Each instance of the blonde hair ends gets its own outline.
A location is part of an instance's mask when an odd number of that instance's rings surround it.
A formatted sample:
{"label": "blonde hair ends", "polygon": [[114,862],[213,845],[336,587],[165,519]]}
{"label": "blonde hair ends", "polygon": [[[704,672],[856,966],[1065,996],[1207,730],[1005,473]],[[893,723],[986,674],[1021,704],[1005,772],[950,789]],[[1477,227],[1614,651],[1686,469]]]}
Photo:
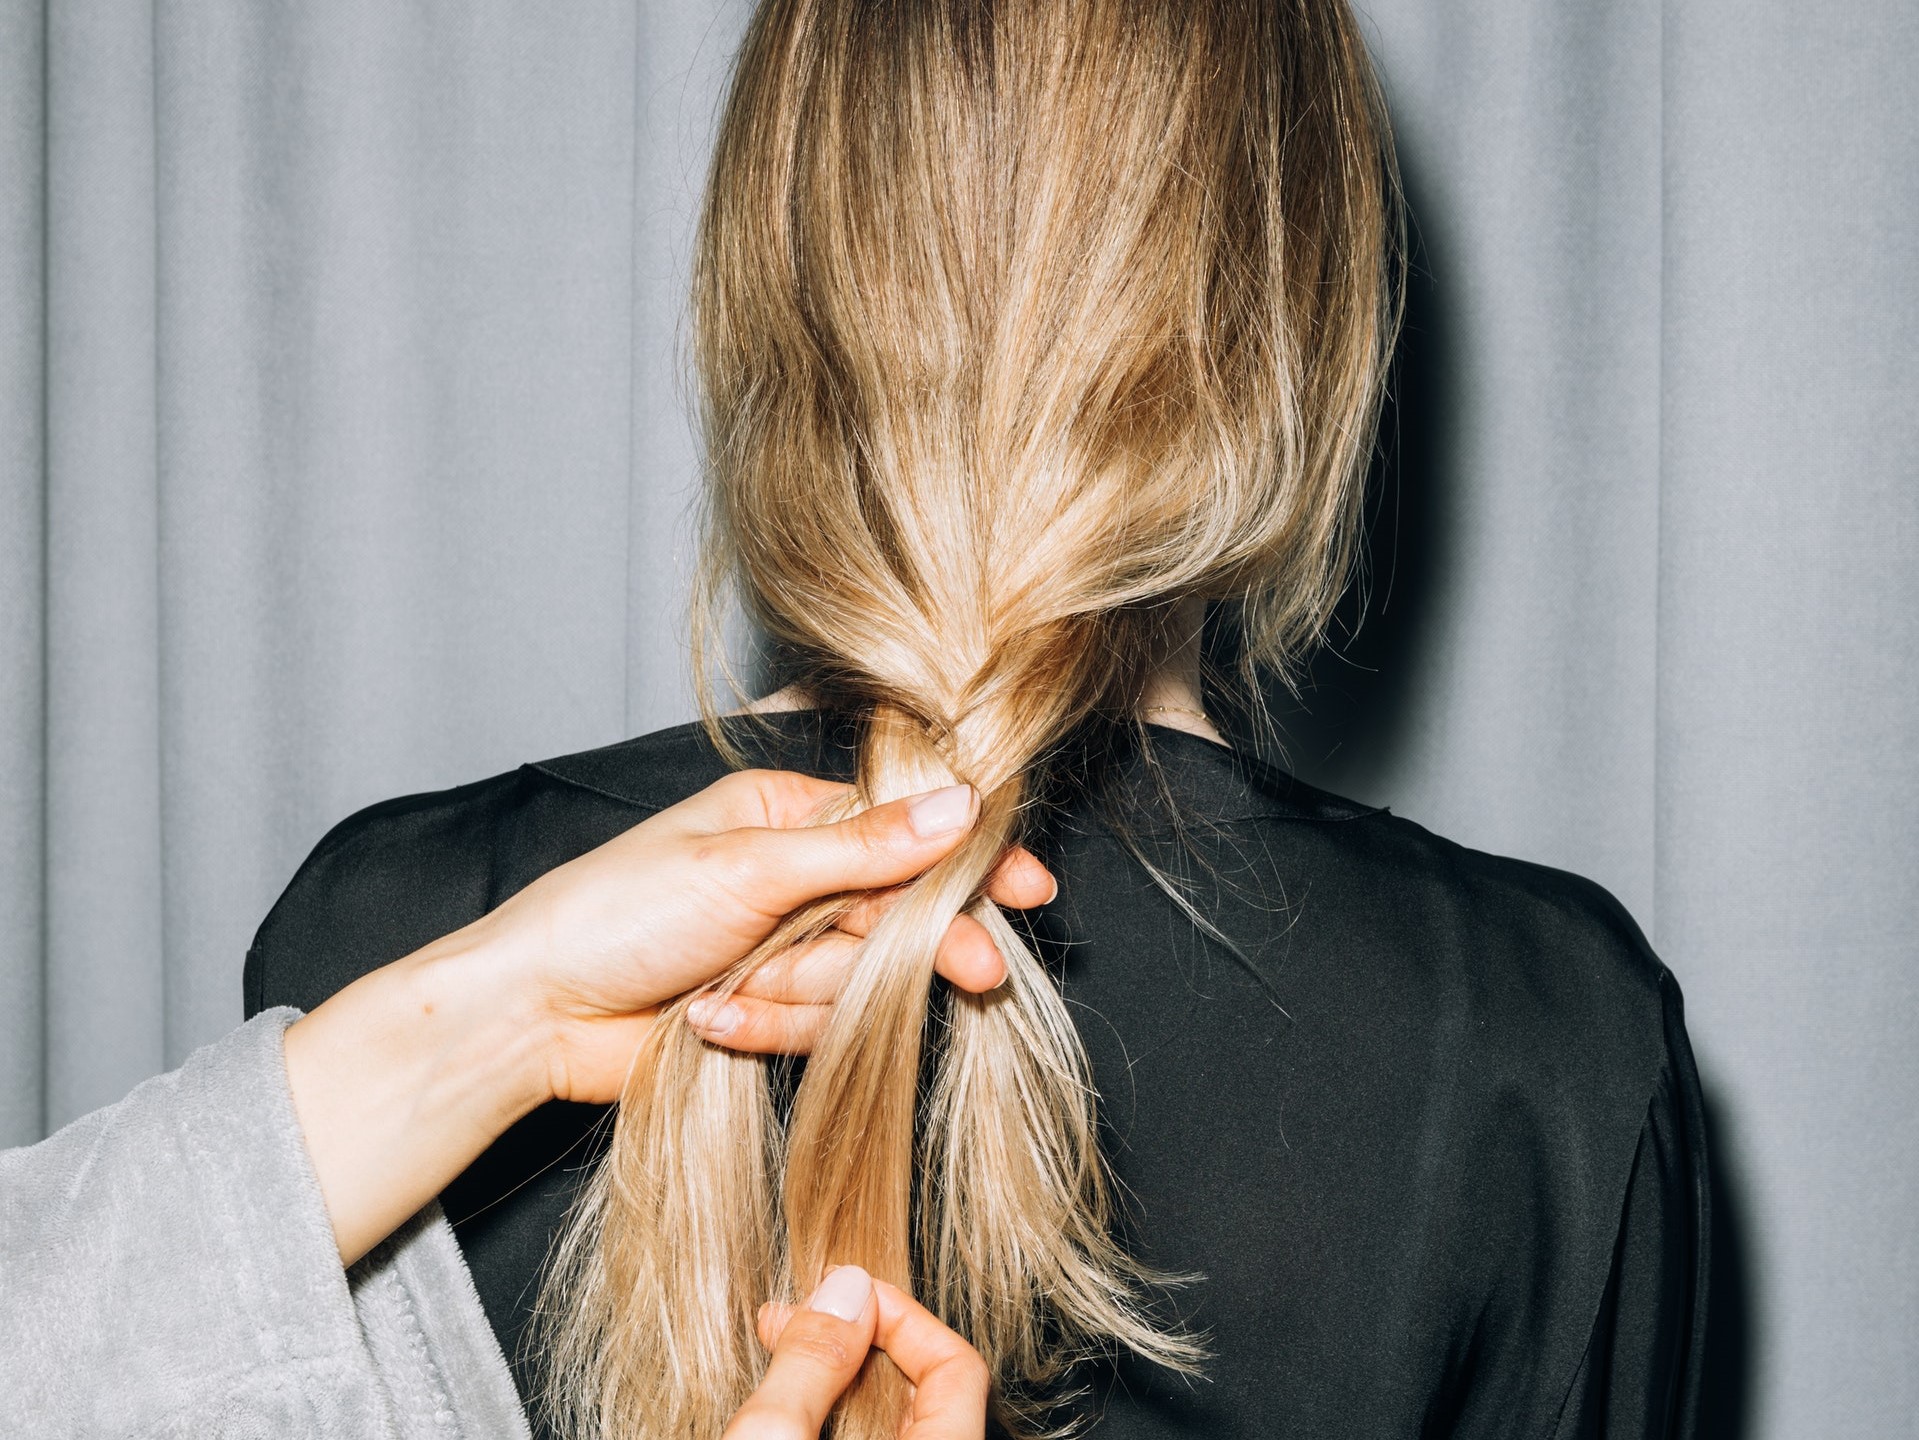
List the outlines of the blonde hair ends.
{"label": "blonde hair ends", "polygon": [[[1087,1061],[1057,986],[981,888],[1075,736],[1130,720],[1182,600],[1234,601],[1246,666],[1285,671],[1320,632],[1349,572],[1396,306],[1397,204],[1390,141],[1372,71],[1346,0],[765,0],[750,23],[723,114],[696,251],[693,316],[710,468],[705,603],[731,586],[810,691],[860,718],[856,808],[964,779],[983,796],[976,829],[890,909],[868,939],[781,1125],[765,1062],[704,1044],[672,1006],[637,1054],[607,1154],[569,1221],[542,1296],[548,1413],[568,1437],[717,1437],[765,1365],[753,1324],[760,1301],[805,1295],[831,1263],[857,1263],[916,1294],[972,1342],[992,1369],[998,1418],[1017,1433],[1040,1433],[1074,1361],[1119,1346],[1181,1371],[1201,1364],[1200,1345],[1151,1313],[1151,1276],[1118,1246]],[[1008,982],[986,996],[931,993],[938,940],[962,910],[984,924],[1007,960]],[[876,1356],[835,1412],[840,1440],[891,1440],[905,1410],[904,1379]],[[830,924],[844,897],[796,916],[721,983],[731,987],[782,946]]]}

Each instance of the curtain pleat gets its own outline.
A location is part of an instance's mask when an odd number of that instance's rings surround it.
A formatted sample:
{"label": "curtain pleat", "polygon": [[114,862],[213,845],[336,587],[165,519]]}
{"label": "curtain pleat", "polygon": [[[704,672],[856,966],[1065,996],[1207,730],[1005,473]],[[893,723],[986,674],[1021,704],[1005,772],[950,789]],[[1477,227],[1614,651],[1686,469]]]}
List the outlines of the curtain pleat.
{"label": "curtain pleat", "polygon": [[46,445],[45,92],[46,17],[39,4],[0,4],[0,1146],[39,1138],[45,1114],[45,743],[45,509],[44,458]]}

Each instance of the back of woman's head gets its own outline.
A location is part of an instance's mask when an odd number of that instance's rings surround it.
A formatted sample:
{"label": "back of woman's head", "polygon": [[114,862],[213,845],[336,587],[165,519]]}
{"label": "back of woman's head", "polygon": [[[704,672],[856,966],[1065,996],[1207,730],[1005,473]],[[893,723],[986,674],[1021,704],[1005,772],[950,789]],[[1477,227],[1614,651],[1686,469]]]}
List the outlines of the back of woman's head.
{"label": "back of woman's head", "polygon": [[[860,716],[859,804],[966,779],[981,791],[982,816],[966,843],[913,887],[872,933],[782,1127],[760,1062],[708,1048],[680,1024],[658,1025],[635,1065],[611,1151],[563,1248],[549,1330],[555,1413],[578,1432],[716,1436],[756,1374],[755,1305],[849,1261],[912,1290],[970,1339],[992,1366],[1004,1420],[1030,1425],[1071,1359],[1118,1342],[1163,1363],[1190,1368],[1197,1346],[1155,1324],[1142,1304],[1143,1274],[1113,1242],[1083,1052],[1052,980],[979,889],[1060,753],[1087,732],[1129,724],[1185,600],[1230,601],[1248,666],[1285,668],[1318,632],[1348,573],[1392,319],[1393,167],[1370,67],[1345,0],[765,0],[750,26],[723,116],[697,250],[694,319],[710,468],[709,586],[732,585],[808,692]],[[955,913],[971,908],[1008,959],[1009,983],[987,996],[930,996],[935,946]],[[895,1434],[903,1382],[876,1361],[840,1410],[839,1436]],[[831,918],[800,916],[778,942]]]}

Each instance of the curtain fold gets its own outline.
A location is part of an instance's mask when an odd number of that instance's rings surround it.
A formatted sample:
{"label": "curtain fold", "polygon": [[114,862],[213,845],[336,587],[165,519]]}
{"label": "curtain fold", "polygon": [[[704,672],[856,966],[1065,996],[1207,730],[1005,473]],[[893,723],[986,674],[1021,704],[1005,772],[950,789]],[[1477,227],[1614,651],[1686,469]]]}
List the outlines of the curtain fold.
{"label": "curtain fold", "polygon": [[45,183],[45,15],[39,5],[0,5],[0,1145],[36,1140],[43,1132],[46,1049],[43,1040],[45,1000],[45,669],[44,664],[46,384]]}
{"label": "curtain fold", "polygon": [[[319,835],[356,807],[691,718],[683,626],[696,455],[681,378],[686,254],[717,97],[746,1],[255,5],[236,0],[0,0],[0,1143],[26,1142],[123,1092],[240,1019],[239,968],[253,926]],[[1378,0],[1361,6],[1393,103],[1420,246],[1391,425],[1397,452],[1373,527],[1370,612],[1288,721],[1300,772],[1470,843],[1590,874],[1626,902],[1680,979],[1710,1103],[1729,1271],[1717,1277],[1711,1433],[1775,1437],[1902,1434],[1919,1405],[1910,1217],[1919,1201],[1919,528],[1919,12],[1903,0],[1811,7],[1774,0]]]}
{"label": "curtain fold", "polygon": [[140,7],[48,7],[45,63],[48,100],[71,93],[95,97],[83,113],[49,103],[45,134],[45,450],[44,703],[45,1105],[56,1116],[85,1113],[172,1063],[167,1042],[176,1017],[165,967],[161,788],[161,461],[158,425],[158,231],[153,30]]}

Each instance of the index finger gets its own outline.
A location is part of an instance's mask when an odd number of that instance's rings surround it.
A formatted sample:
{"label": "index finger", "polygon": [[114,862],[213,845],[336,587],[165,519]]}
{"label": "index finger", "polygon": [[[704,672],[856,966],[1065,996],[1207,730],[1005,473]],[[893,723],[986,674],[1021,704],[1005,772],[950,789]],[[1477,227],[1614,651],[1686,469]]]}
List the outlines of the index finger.
{"label": "index finger", "polygon": [[898,1288],[875,1278],[878,1318],[874,1346],[884,1350],[915,1387],[912,1421],[901,1440],[976,1440],[984,1431],[990,1376],[982,1357],[964,1339]]}

